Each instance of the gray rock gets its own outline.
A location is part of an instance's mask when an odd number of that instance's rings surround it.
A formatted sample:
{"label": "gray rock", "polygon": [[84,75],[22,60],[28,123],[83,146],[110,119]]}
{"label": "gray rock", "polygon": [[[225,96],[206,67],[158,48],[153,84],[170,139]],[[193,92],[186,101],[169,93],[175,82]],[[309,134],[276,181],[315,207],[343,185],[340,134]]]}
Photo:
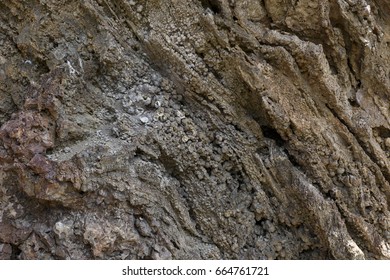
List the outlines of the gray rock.
{"label": "gray rock", "polygon": [[35,259],[384,259],[390,259],[390,208],[390,125],[389,121],[390,9],[387,0],[335,1],[302,0],[298,1],[227,1],[82,1],[76,6],[73,1],[17,1],[5,0],[1,2],[0,67],[0,258]]}

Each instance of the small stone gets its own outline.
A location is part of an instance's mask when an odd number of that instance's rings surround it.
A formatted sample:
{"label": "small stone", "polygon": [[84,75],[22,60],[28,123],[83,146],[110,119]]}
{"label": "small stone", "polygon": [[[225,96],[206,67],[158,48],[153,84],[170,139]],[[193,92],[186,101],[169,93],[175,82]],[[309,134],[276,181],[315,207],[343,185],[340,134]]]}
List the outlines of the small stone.
{"label": "small stone", "polygon": [[118,91],[122,93],[126,92],[126,88],[125,87],[120,85],[119,87],[118,85]]}
{"label": "small stone", "polygon": [[141,122],[145,124],[149,123],[149,118],[144,116],[143,116],[139,118]]}
{"label": "small stone", "polygon": [[54,226],[54,231],[57,236],[61,239],[65,239],[72,235],[73,235],[73,230],[71,226],[63,223],[64,222],[58,221]]}
{"label": "small stone", "polygon": [[141,115],[144,111],[144,109],[139,107],[137,109],[136,107],[136,111],[135,109],[137,115]]}
{"label": "small stone", "polygon": [[342,174],[345,172],[345,169],[340,167],[340,168],[337,169],[337,174],[341,175]]}
{"label": "small stone", "polygon": [[133,101],[129,99],[128,100],[124,100],[122,101],[122,105],[126,108],[132,106],[133,105]]}
{"label": "small stone", "polygon": [[165,114],[161,114],[160,116],[159,114],[159,120],[163,122],[165,122],[167,120],[167,116]]}
{"label": "small stone", "polygon": [[137,229],[141,236],[147,237],[151,237],[152,235],[152,231],[148,223],[143,219],[138,219],[135,221],[135,225]]}
{"label": "small stone", "polygon": [[152,100],[151,99],[150,97],[143,97],[143,101],[144,105],[148,106],[149,105],[150,105]]}
{"label": "small stone", "polygon": [[275,244],[275,251],[279,252],[280,251],[283,249],[282,245],[280,243],[276,243],[278,244]]}
{"label": "small stone", "polygon": [[178,110],[177,112],[176,110],[176,116],[180,119],[184,119],[185,117],[184,113]]}
{"label": "small stone", "polygon": [[233,213],[232,214],[232,210],[227,210],[224,214],[225,217],[227,218],[231,217]]}
{"label": "small stone", "polygon": [[269,223],[268,226],[268,231],[271,233],[275,232],[276,230],[275,226],[271,223]]}
{"label": "small stone", "polygon": [[187,136],[183,136],[182,139],[183,142],[185,143],[189,141],[189,137]]}
{"label": "small stone", "polygon": [[390,137],[388,138],[386,138],[385,141],[385,145],[389,150],[390,148]]}
{"label": "small stone", "polygon": [[157,108],[159,108],[161,106],[161,102],[159,101],[155,101],[154,103],[154,107]]}
{"label": "small stone", "polygon": [[360,186],[361,184],[361,180],[357,177],[353,175],[349,175],[347,179],[350,187],[354,187],[356,188]]}
{"label": "small stone", "polygon": [[237,242],[235,242],[231,245],[233,246],[231,247],[233,251],[236,251],[237,250],[239,246]]}

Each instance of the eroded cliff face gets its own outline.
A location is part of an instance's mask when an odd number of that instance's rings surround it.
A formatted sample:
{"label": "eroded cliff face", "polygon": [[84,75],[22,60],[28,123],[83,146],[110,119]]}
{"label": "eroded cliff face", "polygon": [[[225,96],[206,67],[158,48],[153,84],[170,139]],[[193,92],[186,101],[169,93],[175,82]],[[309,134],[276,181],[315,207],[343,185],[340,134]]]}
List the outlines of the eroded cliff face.
{"label": "eroded cliff face", "polygon": [[236,259],[390,259],[390,253],[390,104],[390,3],[385,0],[366,1],[362,0],[273,0],[212,0],[164,1],[153,0],[17,1],[3,0],[0,4],[0,259]]}

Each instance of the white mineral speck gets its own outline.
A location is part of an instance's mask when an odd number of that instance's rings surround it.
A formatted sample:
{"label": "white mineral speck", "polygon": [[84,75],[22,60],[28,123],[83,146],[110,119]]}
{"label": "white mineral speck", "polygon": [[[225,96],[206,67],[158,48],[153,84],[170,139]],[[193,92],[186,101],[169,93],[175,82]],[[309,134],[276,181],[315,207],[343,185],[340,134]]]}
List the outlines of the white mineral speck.
{"label": "white mineral speck", "polygon": [[141,122],[145,124],[149,123],[149,118],[144,116],[143,116],[139,118]]}

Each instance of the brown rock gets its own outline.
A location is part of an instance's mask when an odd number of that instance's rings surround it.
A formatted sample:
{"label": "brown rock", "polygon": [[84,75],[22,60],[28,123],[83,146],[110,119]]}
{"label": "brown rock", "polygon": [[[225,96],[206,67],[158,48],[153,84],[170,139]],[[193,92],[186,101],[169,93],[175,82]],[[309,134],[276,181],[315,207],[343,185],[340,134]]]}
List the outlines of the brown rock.
{"label": "brown rock", "polygon": [[17,1],[5,0],[1,2],[0,67],[0,222],[0,257],[5,258],[40,259],[62,258],[77,259],[215,259],[390,259],[390,169],[389,154],[390,124],[389,107],[390,93],[389,4],[386,0],[344,1],[227,1],[156,1],[80,1],[78,5],[65,1]]}

